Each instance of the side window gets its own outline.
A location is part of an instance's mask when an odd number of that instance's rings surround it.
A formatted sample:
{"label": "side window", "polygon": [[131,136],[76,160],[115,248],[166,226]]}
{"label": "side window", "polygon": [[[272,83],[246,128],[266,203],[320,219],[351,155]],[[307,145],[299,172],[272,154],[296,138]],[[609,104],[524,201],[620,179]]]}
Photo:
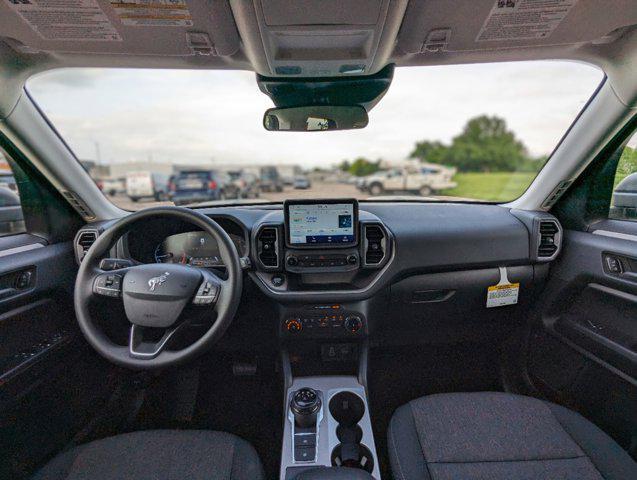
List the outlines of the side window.
{"label": "side window", "polygon": [[609,218],[617,220],[624,220],[637,221],[637,133],[634,133],[626,145],[623,150],[617,166],[614,182],[613,192],[609,214]]}
{"label": "side window", "polygon": [[9,235],[26,232],[25,224],[22,210],[18,183],[4,152],[0,149],[0,236]]}

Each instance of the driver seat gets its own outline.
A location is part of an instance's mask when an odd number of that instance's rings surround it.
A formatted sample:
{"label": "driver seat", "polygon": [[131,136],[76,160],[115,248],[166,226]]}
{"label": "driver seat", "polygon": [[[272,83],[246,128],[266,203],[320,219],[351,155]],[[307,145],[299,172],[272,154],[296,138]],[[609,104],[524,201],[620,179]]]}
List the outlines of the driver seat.
{"label": "driver seat", "polygon": [[61,453],[35,474],[32,480],[214,480],[260,480],[264,478],[263,469],[257,453],[249,443],[231,434],[213,431],[195,430],[153,430],[123,434],[91,442]]}

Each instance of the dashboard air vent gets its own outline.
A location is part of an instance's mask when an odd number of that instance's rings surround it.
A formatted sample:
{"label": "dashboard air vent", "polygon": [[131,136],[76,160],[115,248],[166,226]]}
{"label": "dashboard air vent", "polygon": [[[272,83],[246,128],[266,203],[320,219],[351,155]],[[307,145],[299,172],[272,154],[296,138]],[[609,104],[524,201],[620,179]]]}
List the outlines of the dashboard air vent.
{"label": "dashboard air vent", "polygon": [[278,229],[275,227],[263,227],[260,231],[257,237],[257,243],[258,257],[263,266],[268,267],[279,267],[278,242]]}
{"label": "dashboard air vent", "polygon": [[98,236],[98,232],[95,230],[82,230],[78,235],[76,239],[76,253],[78,262],[81,262],[87,252],[96,240]]}
{"label": "dashboard air vent", "polygon": [[559,240],[558,238],[559,228],[556,222],[549,220],[544,220],[539,222],[539,233],[538,256],[540,258],[552,257],[557,252]]}
{"label": "dashboard air vent", "polygon": [[372,225],[364,225],[365,247],[365,265],[376,265],[382,262],[385,255],[385,234],[382,228],[378,225]]}

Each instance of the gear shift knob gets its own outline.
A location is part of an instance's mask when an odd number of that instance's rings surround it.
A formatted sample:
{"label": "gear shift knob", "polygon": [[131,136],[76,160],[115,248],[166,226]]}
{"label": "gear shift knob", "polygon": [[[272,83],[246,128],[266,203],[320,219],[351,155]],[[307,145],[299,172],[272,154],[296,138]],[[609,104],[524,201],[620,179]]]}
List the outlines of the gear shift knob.
{"label": "gear shift knob", "polygon": [[310,388],[301,388],[294,393],[290,404],[290,408],[294,416],[296,425],[302,428],[307,428],[316,425],[317,415],[321,407],[321,401],[316,391]]}

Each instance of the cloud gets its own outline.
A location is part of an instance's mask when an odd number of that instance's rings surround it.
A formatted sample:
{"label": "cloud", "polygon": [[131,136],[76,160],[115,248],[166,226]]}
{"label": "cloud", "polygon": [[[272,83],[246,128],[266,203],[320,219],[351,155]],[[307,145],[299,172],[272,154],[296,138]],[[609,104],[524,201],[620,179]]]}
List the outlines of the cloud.
{"label": "cloud", "polygon": [[95,158],[98,143],[103,161],[114,162],[147,159],[177,163],[296,163],[307,167],[330,164],[360,156],[398,160],[406,157],[416,141],[425,139],[449,142],[472,116],[483,114],[502,116],[534,155],[549,154],[602,79],[602,72],[592,67],[571,62],[526,62],[503,64],[398,68],[388,93],[370,113],[370,124],[365,130],[309,133],[266,132],[261,125],[263,112],[272,105],[270,99],[259,91],[254,74],[249,72],[222,71],[100,69],[67,69],[39,75],[28,82],[28,89],[80,158]]}

